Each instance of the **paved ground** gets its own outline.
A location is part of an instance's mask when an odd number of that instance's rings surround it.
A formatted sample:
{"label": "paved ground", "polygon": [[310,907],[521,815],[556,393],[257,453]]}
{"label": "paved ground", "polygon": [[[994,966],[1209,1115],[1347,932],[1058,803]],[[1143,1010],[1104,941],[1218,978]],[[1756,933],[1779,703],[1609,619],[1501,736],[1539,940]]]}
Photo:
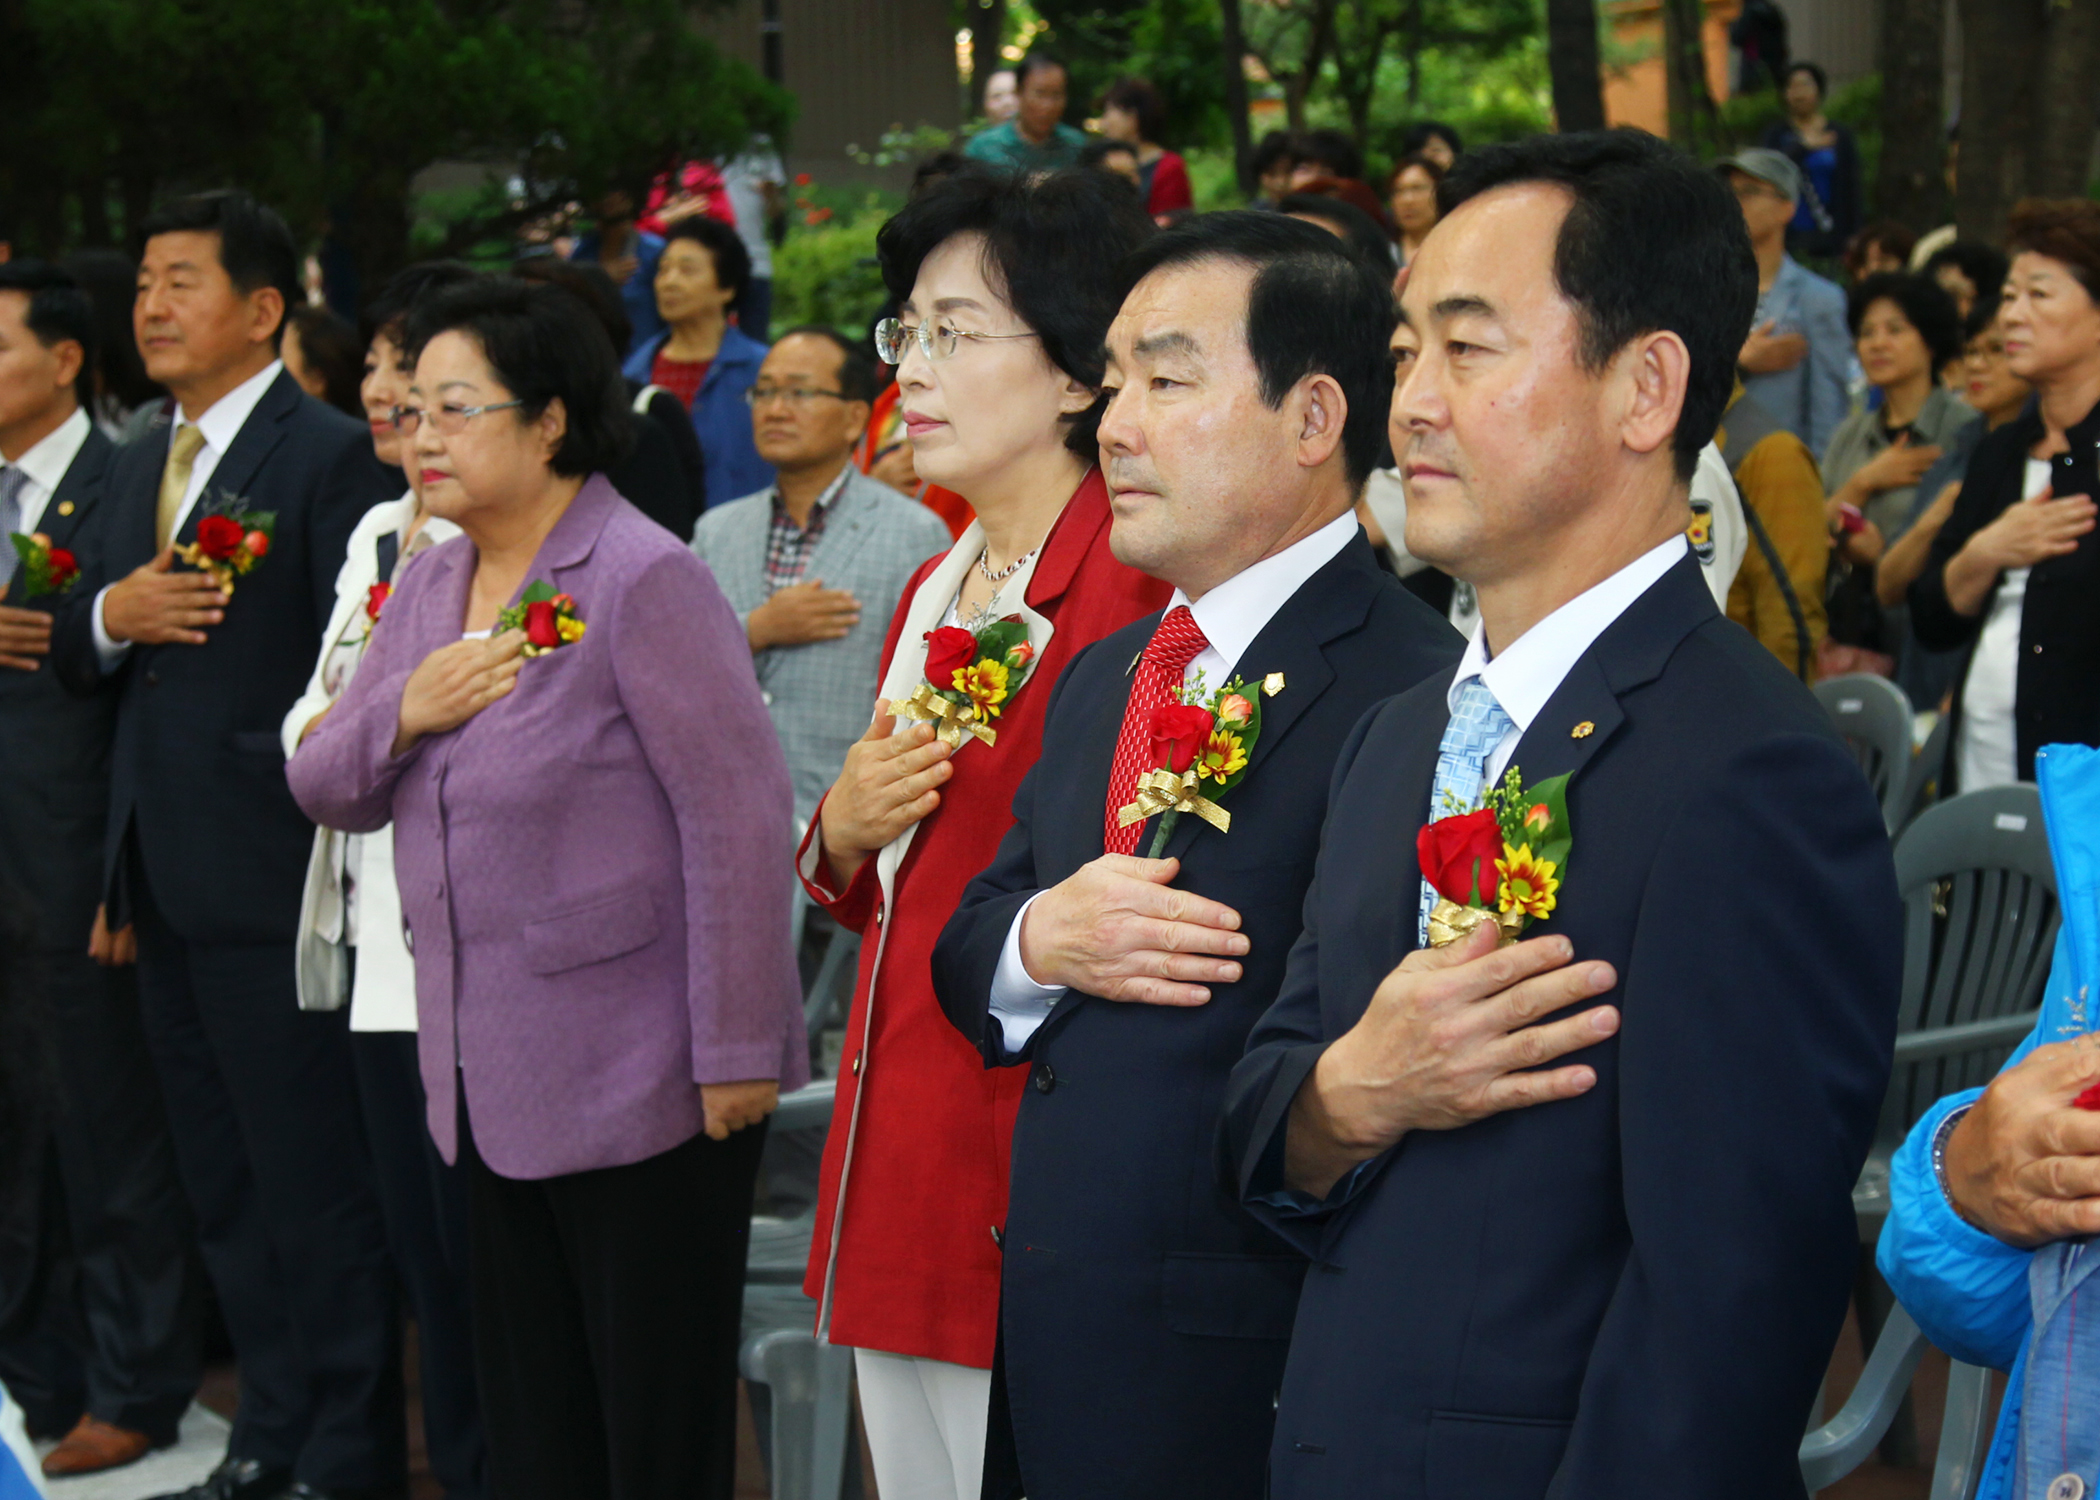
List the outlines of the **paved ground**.
{"label": "paved ground", "polygon": [[[223,1455],[230,1427],[225,1419],[200,1405],[193,1405],[183,1422],[176,1446],[153,1453],[132,1466],[102,1474],[46,1481],[51,1500],[143,1500],[193,1485],[206,1476]],[[38,1444],[40,1454],[56,1444]]]}

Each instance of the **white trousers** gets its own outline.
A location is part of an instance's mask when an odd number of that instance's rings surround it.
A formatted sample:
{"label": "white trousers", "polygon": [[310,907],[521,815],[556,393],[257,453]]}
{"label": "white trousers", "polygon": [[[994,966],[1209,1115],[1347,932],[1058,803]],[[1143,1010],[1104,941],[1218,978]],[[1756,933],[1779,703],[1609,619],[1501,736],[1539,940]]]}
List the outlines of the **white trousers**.
{"label": "white trousers", "polygon": [[876,1485],[882,1500],[980,1500],[985,1449],[991,1372],[937,1360],[858,1349],[854,1351],[861,1412],[875,1469]]}

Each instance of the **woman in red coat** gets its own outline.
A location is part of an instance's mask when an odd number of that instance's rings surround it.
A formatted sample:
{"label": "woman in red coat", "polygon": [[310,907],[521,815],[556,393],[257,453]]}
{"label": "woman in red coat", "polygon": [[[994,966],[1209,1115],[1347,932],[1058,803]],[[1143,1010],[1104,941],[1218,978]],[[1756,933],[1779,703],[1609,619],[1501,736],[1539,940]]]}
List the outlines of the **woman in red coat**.
{"label": "woman in red coat", "polygon": [[904,305],[877,333],[881,357],[897,365],[901,404],[920,476],[966,496],[978,516],[949,553],[918,570],[891,625],[876,718],[814,817],[798,861],[807,888],[842,923],[866,935],[826,1154],[807,1291],[819,1301],[819,1335],[852,1348],[880,1493],[910,1500],[978,1500],[995,1332],[1011,1135],[1022,1079],[1014,1070],[991,1071],[946,1020],[929,983],[930,951],[968,881],[991,860],[1010,822],[1011,797],[1038,754],[1045,708],[1062,666],[1081,648],[1164,604],[1167,587],[1118,563],[1109,551],[1110,506],[1094,460],[1102,341],[1121,295],[1115,266],[1149,228],[1138,208],[1097,174],[1062,172],[1033,182],[971,169],[916,200],[885,226],[878,243],[885,280]]}

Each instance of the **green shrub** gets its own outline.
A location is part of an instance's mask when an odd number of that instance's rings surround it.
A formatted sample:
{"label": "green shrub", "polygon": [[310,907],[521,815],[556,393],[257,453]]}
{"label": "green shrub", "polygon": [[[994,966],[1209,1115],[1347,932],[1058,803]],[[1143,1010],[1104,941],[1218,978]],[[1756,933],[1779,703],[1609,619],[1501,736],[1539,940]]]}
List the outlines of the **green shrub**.
{"label": "green shrub", "polygon": [[[875,255],[876,235],[893,210],[878,193],[870,193],[859,207],[844,215],[822,207],[793,216],[788,235],[773,252],[774,292],[773,326],[782,328],[805,324],[828,326],[855,340],[865,335],[886,297]],[[815,225],[805,220],[822,214]]]}

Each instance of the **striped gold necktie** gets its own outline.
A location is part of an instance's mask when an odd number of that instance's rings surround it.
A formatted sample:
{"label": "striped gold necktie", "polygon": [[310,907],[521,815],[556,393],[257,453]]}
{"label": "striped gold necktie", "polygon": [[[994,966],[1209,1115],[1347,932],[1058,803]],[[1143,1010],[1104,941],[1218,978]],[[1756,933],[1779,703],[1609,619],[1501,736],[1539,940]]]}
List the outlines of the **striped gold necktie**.
{"label": "striped gold necktie", "polygon": [[176,428],[159,488],[156,537],[156,551],[165,550],[171,543],[188,489],[196,457],[207,441],[197,425],[184,423]]}

